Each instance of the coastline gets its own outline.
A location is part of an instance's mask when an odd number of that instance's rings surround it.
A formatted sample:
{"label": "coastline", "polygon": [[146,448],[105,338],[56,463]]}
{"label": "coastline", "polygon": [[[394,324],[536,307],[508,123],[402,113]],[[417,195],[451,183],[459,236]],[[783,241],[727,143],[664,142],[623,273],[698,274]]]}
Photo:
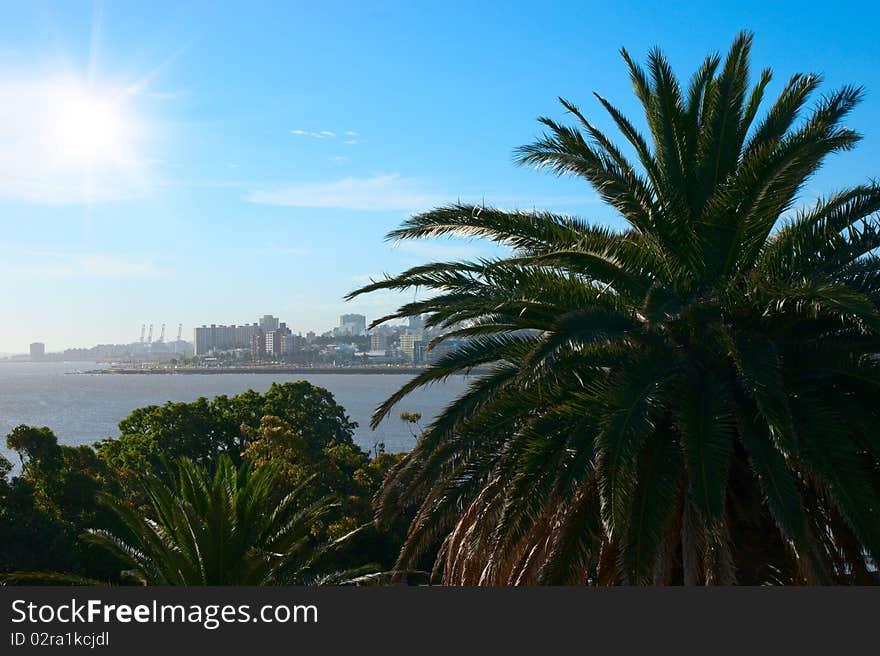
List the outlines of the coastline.
{"label": "coastline", "polygon": [[279,366],[249,366],[243,367],[116,367],[75,372],[81,374],[152,375],[212,375],[235,374],[325,374],[396,375],[416,375],[425,371],[426,367],[382,367],[378,366],[350,367],[301,367]]}

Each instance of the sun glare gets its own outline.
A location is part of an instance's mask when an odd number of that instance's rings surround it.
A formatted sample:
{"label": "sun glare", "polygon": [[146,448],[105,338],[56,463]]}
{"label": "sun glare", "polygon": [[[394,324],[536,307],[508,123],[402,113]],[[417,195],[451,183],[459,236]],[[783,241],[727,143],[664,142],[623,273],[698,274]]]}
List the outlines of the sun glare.
{"label": "sun glare", "polygon": [[50,105],[47,112],[45,129],[46,145],[59,162],[69,165],[91,167],[126,163],[132,156],[132,141],[135,136],[135,122],[126,109],[121,97],[95,90],[75,81],[64,80],[50,85]]}

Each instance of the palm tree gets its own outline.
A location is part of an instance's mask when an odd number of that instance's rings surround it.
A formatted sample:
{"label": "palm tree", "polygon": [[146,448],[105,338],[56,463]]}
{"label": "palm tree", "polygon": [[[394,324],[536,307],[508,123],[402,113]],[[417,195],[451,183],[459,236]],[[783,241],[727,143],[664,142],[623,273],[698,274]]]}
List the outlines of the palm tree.
{"label": "palm tree", "polygon": [[646,70],[621,51],[650,132],[650,141],[608,100],[596,95],[638,160],[636,165],[571,102],[560,101],[578,123],[573,128],[544,117],[545,135],[518,151],[518,162],[584,178],[625,220],[627,229],[617,230],[546,212],[512,212],[457,203],[414,216],[388,237],[394,240],[449,236],[486,238],[508,249],[508,255],[479,261],[430,263],[372,283],[350,294],[420,288],[430,293],[374,323],[421,314],[440,333],[430,345],[455,338],[459,344],[387,400],[373,415],[376,426],[407,393],[456,373],[474,371],[479,377],[426,428],[415,449],[391,472],[377,500],[377,519],[385,522],[405,511],[415,513],[397,566],[403,569],[433,557],[436,578],[452,584],[876,583],[880,548],[880,373],[880,261],[873,252],[880,244],[880,186],[872,183],[841,191],[807,206],[799,195],[828,155],[853,148],[861,137],[842,123],[863,94],[849,85],[820,99],[804,118],[801,111],[821,82],[818,75],[794,75],[760,121],[755,120],[772,73],[765,69],[749,88],[750,33],[736,37],[725,59],[710,54],[683,89],[660,50],[649,52]]}
{"label": "palm tree", "polygon": [[172,486],[154,473],[142,475],[139,481],[151,512],[146,516],[123,500],[105,497],[105,501],[116,511],[133,538],[130,542],[106,531],[90,530],[85,538],[110,550],[132,569],[124,573],[145,585],[261,585],[302,583],[308,574],[309,567],[323,548],[312,544],[310,529],[334,504],[329,496],[299,508],[298,498],[309,480],[278,502],[273,495],[278,478],[278,468],[268,465],[255,468],[247,460],[238,469],[226,454],[220,456],[214,474],[186,459],[177,461],[177,479]]}

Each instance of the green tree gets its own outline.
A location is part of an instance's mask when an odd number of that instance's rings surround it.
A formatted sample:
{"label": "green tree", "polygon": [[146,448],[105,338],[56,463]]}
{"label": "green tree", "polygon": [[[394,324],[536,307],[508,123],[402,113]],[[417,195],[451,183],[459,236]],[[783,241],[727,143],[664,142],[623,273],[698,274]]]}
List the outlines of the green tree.
{"label": "green tree", "polygon": [[0,495],[7,494],[9,489],[9,482],[8,477],[12,469],[12,463],[0,453]]}
{"label": "green tree", "polygon": [[274,385],[263,395],[251,390],[232,397],[221,395],[211,400],[200,398],[190,403],[167,403],[161,406],[149,406],[135,410],[119,424],[119,438],[102,440],[96,447],[111,466],[122,471],[137,472],[154,465],[163,458],[187,457],[197,463],[210,464],[224,453],[238,462],[250,436],[257,430],[263,417],[269,415],[280,417],[307,441],[308,448],[319,451],[332,442],[350,444],[356,424],[349,420],[343,407],[336,403],[331,392],[303,381]]}
{"label": "green tree", "polygon": [[304,382],[272,386],[264,395],[254,392],[138,409],[120,423],[121,439],[101,441],[95,448],[62,446],[50,428],[18,426],[7,436],[7,444],[17,451],[22,464],[20,474],[9,481],[12,465],[0,459],[0,575],[6,582],[35,583],[102,581],[119,582],[119,561],[108,550],[94,548],[78,538],[88,529],[99,529],[129,540],[128,528],[115,511],[98,501],[99,494],[114,498],[117,503],[146,518],[154,517],[153,506],[141,479],[147,472],[162,480],[175,473],[166,471],[167,461],[186,456],[211,473],[222,456],[241,463],[242,456],[255,460],[257,469],[277,470],[269,505],[273,506],[298,488],[297,504],[317,503],[331,495],[337,503],[310,519],[308,541],[312,547],[343,538],[332,550],[317,549],[312,555],[321,559],[315,566],[331,572],[356,570],[369,562],[386,569],[392,566],[402,542],[402,527],[380,534],[372,524],[371,500],[383,477],[398,457],[384,454],[371,460],[352,440],[354,425],[327,391]]}
{"label": "green tree", "polygon": [[47,427],[36,427],[23,424],[15,427],[7,436],[6,441],[7,447],[17,452],[22,466],[38,467],[39,466],[50,467],[60,461],[61,451],[54,433]]}
{"label": "green tree", "polygon": [[37,504],[60,519],[76,524],[84,520],[91,523],[96,506],[96,494],[108,472],[104,463],[88,446],[71,447],[59,445],[56,435],[47,427],[39,428],[20,424],[7,435],[7,446],[18,452],[22,465],[21,475],[16,478],[16,483],[29,486]]}
{"label": "green tree", "polygon": [[108,549],[131,569],[123,573],[146,585],[262,585],[302,583],[307,580],[310,566],[322,545],[316,545],[310,536],[310,526],[333,506],[332,498],[324,497],[305,505],[299,503],[299,497],[309,482],[275,502],[271,494],[278,479],[278,468],[269,465],[254,469],[248,461],[237,467],[227,454],[218,457],[214,473],[186,459],[176,461],[177,479],[170,483],[152,472],[138,477],[150,509],[146,515],[123,499],[106,496],[105,501],[118,515],[132,536],[130,540],[103,530],[90,530],[85,539]]}
{"label": "green tree", "polygon": [[876,583],[880,543],[880,406],[876,402],[880,381],[880,267],[874,251],[880,244],[880,186],[868,184],[845,189],[805,206],[800,193],[829,154],[851,149],[861,138],[843,122],[863,94],[849,85],[822,97],[804,117],[803,109],[821,82],[818,75],[794,75],[760,120],[755,120],[772,73],[766,69],[749,85],[750,34],[737,36],[725,58],[711,54],[683,87],[660,50],[652,50],[645,69],[622,51],[636,95],[644,109],[649,138],[607,100],[596,96],[627,142],[625,151],[594,126],[573,103],[561,101],[577,124],[571,127],[544,117],[545,135],[518,151],[519,163],[583,178],[627,223],[620,231],[545,212],[513,212],[458,204],[412,217],[388,238],[407,239],[454,235],[487,238],[510,250],[508,256],[471,262],[429,263],[354,291],[418,288],[432,292],[380,321],[428,313],[427,324],[445,330],[439,339],[468,338],[386,401],[373,417],[376,424],[409,392],[460,371],[476,370],[480,376],[425,431],[413,452],[391,472],[378,501],[378,518],[383,521],[414,504],[417,510],[397,566],[406,568],[437,549],[436,568],[451,583]]}
{"label": "green tree", "polygon": [[14,428],[7,437],[7,445],[17,451],[22,465],[20,474],[9,481],[8,461],[0,458],[0,572],[63,570],[73,575],[89,574],[102,579],[112,578],[111,559],[82,547],[77,536],[88,527],[112,528],[117,526],[112,515],[98,503],[97,496],[100,489],[114,490],[115,482],[102,459],[88,446],[71,447],[59,445],[56,435],[49,429],[21,425]]}
{"label": "green tree", "polygon": [[278,496],[309,481],[302,498],[306,500],[316,500],[325,495],[332,495],[339,500],[338,506],[312,525],[312,535],[319,539],[338,540],[359,529],[358,539],[352,539],[345,549],[334,551],[334,567],[341,569],[355,568],[365,562],[376,562],[387,568],[392,566],[402,543],[400,527],[379,534],[372,525],[372,500],[387,473],[402,457],[398,454],[379,454],[372,459],[355,444],[330,442],[319,451],[310,447],[306,439],[294,431],[288,423],[276,416],[267,416],[262,419],[259,427],[248,440],[248,444],[242,455],[257,467],[270,466],[279,468],[279,479],[274,495]]}

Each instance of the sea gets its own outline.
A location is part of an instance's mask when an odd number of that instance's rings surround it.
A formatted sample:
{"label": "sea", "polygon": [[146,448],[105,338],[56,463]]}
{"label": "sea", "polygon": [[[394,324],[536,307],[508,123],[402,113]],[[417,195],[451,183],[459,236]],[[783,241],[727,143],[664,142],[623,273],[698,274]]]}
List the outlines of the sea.
{"label": "sea", "polygon": [[6,435],[16,426],[22,424],[50,427],[64,445],[92,444],[99,439],[118,436],[117,424],[136,408],[168,402],[188,402],[200,397],[210,398],[223,394],[231,396],[250,389],[263,393],[273,384],[302,380],[327,389],[345,409],[350,419],[358,424],[354,438],[358,445],[371,453],[377,443],[384,443],[387,452],[402,452],[411,449],[415,442],[412,427],[399,419],[400,412],[422,413],[422,426],[432,419],[452,400],[465,390],[468,380],[463,376],[452,376],[445,381],[416,392],[404,399],[375,431],[369,428],[370,417],[377,406],[410,379],[413,375],[393,374],[221,374],[135,375],[82,373],[102,366],[79,362],[64,363],[0,362],[0,453],[15,464],[19,459],[6,448]]}

